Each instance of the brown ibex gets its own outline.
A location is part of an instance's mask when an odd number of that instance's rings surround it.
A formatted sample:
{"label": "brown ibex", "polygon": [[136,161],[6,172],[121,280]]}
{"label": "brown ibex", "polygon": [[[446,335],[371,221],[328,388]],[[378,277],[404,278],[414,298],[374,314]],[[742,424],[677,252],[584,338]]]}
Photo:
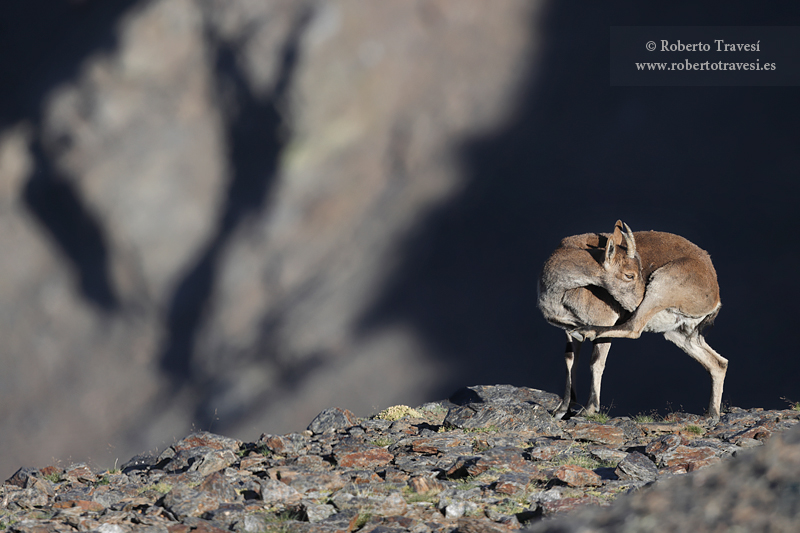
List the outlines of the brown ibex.
{"label": "brown ibex", "polygon": [[566,238],[545,263],[539,283],[539,306],[548,322],[566,330],[569,342],[565,354],[567,373],[566,390],[561,404],[554,414],[561,419],[576,402],[572,367],[584,339],[594,341],[591,368],[592,379],[589,402],[583,412],[590,415],[598,410],[601,380],[612,338],[638,338],[643,331],[664,333],[665,338],[676,344],[705,368],[711,376],[712,390],[707,413],[711,418],[719,418],[722,392],[728,362],[707,344],[701,334],[703,328],[712,323],[720,308],[719,290],[715,270],[707,253],[684,238],[673,234],[651,231],[633,233],[628,226],[618,221],[612,234],[585,234]]}

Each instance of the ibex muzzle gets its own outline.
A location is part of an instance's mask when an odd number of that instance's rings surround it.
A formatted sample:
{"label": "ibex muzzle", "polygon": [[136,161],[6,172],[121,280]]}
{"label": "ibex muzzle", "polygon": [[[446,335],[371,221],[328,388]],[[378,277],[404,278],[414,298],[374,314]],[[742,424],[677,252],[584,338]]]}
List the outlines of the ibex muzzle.
{"label": "ibex muzzle", "polygon": [[[703,328],[712,323],[720,308],[719,290],[715,271],[708,253],[680,236],[661,232],[631,232],[629,227],[618,220],[612,234],[585,234],[566,238],[545,263],[539,283],[539,306],[548,322],[567,331],[568,341],[565,356],[567,368],[566,390],[560,406],[553,415],[561,419],[575,404],[576,399],[572,369],[583,340],[595,341],[591,364],[592,381],[589,402],[582,412],[590,414],[598,411],[602,374],[612,338],[638,338],[643,331],[659,332],[700,363],[709,372],[712,382],[712,391],[707,414],[713,418],[719,418],[722,392],[728,361],[707,345],[701,334]],[[618,252],[624,241],[625,254]]]}

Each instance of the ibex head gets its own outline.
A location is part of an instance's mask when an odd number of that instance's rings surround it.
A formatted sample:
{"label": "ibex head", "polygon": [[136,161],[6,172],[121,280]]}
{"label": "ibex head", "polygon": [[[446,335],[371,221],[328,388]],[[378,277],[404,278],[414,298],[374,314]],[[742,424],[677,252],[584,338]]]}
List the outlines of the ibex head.
{"label": "ibex head", "polygon": [[[605,272],[601,285],[628,311],[632,311],[636,309],[644,297],[646,280],[642,280],[642,271],[640,258],[636,251],[636,245],[634,236],[627,224],[617,220],[613,233],[607,240],[605,248],[605,254],[602,265]],[[620,248],[624,239],[625,245],[625,251]]]}

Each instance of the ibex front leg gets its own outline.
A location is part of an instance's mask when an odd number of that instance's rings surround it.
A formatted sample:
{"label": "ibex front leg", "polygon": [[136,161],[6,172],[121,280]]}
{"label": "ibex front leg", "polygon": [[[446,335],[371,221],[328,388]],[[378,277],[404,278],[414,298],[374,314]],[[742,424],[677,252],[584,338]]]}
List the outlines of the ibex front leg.
{"label": "ibex front leg", "polygon": [[553,414],[555,418],[560,419],[567,415],[571,407],[576,403],[576,393],[574,383],[574,366],[579,357],[581,342],[572,338],[567,332],[567,341],[565,349],[566,379],[565,391],[560,405]]}

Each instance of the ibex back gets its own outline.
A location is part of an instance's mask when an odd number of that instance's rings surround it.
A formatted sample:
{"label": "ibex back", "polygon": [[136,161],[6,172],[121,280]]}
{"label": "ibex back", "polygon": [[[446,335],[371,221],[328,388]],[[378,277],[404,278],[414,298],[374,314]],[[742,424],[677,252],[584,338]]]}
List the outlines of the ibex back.
{"label": "ibex back", "polygon": [[[612,338],[638,338],[643,331],[660,332],[702,365],[711,375],[712,390],[707,413],[713,418],[719,418],[722,392],[728,362],[707,344],[701,334],[702,329],[713,321],[720,308],[719,290],[715,270],[707,253],[681,236],[652,231],[634,233],[625,225],[618,221],[612,234],[587,234],[566,238],[546,262],[539,283],[539,306],[548,322],[567,330],[568,341],[566,353],[567,379],[565,395],[554,416],[563,417],[576,402],[572,368],[583,340],[594,340],[594,346],[591,364],[592,381],[589,402],[583,412],[589,414],[598,411],[601,380]],[[624,246],[624,259],[617,250]]]}

